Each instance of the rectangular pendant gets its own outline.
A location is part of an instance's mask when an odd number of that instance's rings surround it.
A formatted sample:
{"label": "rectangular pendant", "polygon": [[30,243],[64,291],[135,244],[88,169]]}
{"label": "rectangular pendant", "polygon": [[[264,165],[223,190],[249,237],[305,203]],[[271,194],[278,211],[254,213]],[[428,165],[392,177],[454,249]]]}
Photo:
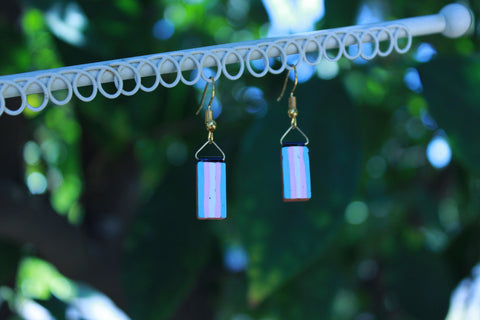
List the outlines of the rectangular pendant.
{"label": "rectangular pendant", "polygon": [[282,162],[283,192],[283,200],[287,202],[294,201],[308,201],[311,197],[310,167],[309,162],[309,152],[308,147],[302,144],[286,143],[282,146],[281,154]]}
{"label": "rectangular pendant", "polygon": [[197,218],[202,219],[217,220],[226,218],[226,163],[214,157],[208,158],[200,158],[197,164]]}

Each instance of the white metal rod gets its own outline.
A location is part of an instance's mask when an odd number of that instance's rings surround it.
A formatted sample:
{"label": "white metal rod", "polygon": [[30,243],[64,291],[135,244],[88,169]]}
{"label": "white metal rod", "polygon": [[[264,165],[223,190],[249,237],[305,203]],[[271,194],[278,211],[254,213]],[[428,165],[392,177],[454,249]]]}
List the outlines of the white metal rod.
{"label": "white metal rod", "polygon": [[[236,79],[241,76],[246,66],[251,74],[257,77],[264,76],[267,72],[278,73],[289,67],[286,62],[286,57],[300,54],[299,61],[314,64],[306,57],[306,53],[318,52],[319,58],[313,63],[319,63],[321,56],[329,60],[337,60],[342,56],[352,60],[361,57],[370,59],[377,55],[385,56],[394,51],[404,53],[409,49],[412,37],[441,33],[449,37],[458,37],[466,33],[472,24],[472,16],[467,8],[459,4],[449,4],[437,14],[391,21],[383,23],[337,28],[287,36],[226,44],[165,53],[65,67],[10,75],[0,76],[0,114],[4,112],[5,98],[20,96],[25,99],[27,94],[44,93],[45,104],[50,100],[57,104],[66,104],[70,99],[73,91],[82,101],[90,101],[96,94],[97,88],[105,97],[114,98],[121,94],[132,95],[140,88],[145,91],[151,91],[159,85],[173,87],[181,81],[190,85],[200,80],[200,74],[193,81],[180,72],[199,69],[204,79],[203,68],[212,68],[216,69],[215,80],[223,73],[228,79]],[[278,58],[282,59],[282,68],[277,70],[265,65],[265,72],[256,72],[250,65],[251,61],[263,59],[268,64],[268,58]],[[104,92],[101,84],[115,81],[118,91],[115,95]],[[91,99],[79,95],[77,87],[94,86]],[[67,89],[70,97],[61,101],[54,98],[52,91]],[[137,86],[133,91],[124,91],[122,81],[134,78]],[[142,77],[156,76],[156,82],[151,88],[145,88],[141,83]],[[236,75],[230,75],[225,68],[227,64],[240,64],[240,72]],[[371,56],[363,52],[364,43],[374,43],[375,50]],[[161,74],[176,73],[176,80],[172,83],[166,83]],[[379,41],[389,41],[389,48],[385,51],[381,51]],[[402,38],[408,38],[406,47],[401,48],[397,41]],[[338,49],[333,58],[326,52],[331,49]],[[353,53],[347,47],[356,45],[357,54]],[[5,112],[13,115],[18,113],[5,108]],[[35,111],[44,108],[35,108],[28,105],[25,106]]]}

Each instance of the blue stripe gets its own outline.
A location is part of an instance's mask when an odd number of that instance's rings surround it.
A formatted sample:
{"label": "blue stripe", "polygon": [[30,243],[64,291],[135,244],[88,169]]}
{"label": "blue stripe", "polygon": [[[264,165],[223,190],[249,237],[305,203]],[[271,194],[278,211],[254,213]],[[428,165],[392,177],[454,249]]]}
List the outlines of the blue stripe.
{"label": "blue stripe", "polygon": [[204,208],[204,183],[205,185],[204,176],[204,164],[201,160],[200,162],[197,162],[197,217],[199,218],[203,218],[205,217]]}
{"label": "blue stripe", "polygon": [[221,178],[220,182],[221,194],[221,218],[226,218],[227,214],[226,189],[226,163],[221,163]]}
{"label": "blue stripe", "polygon": [[290,171],[288,153],[288,148],[290,147],[282,147],[282,157],[283,187],[283,195],[284,199],[291,199],[290,177]]}
{"label": "blue stripe", "polygon": [[305,168],[306,181],[307,193],[307,198],[310,199],[311,197],[311,185],[310,170],[309,151],[308,147],[304,146],[303,155],[304,162]]}

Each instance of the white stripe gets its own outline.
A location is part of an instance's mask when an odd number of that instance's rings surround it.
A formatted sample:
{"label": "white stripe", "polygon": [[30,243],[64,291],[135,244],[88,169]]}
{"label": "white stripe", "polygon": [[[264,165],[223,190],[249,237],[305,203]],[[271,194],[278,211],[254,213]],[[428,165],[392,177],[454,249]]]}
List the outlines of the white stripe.
{"label": "white stripe", "polygon": [[294,197],[292,194],[292,198],[298,198],[300,197],[301,193],[300,166],[300,156],[299,152],[301,148],[297,146],[294,147],[294,155],[293,153],[294,159],[295,178],[296,184],[296,188]]}
{"label": "white stripe", "polygon": [[215,216],[216,193],[215,171],[216,167],[216,163],[212,162],[208,162],[209,170],[209,174],[210,184],[209,193],[208,216],[210,218],[214,218]]}

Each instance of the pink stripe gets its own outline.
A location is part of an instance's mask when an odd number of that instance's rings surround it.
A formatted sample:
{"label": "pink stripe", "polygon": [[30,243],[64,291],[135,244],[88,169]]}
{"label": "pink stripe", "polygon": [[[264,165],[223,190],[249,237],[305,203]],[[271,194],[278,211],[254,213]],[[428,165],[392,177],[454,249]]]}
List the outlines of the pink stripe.
{"label": "pink stripe", "polygon": [[210,175],[209,164],[208,162],[204,162],[204,199],[202,199],[204,206],[204,218],[209,218],[209,204],[208,197],[209,199],[210,181]]}
{"label": "pink stripe", "polygon": [[304,157],[303,159],[303,154],[304,152],[303,147],[297,147],[297,152],[299,159],[299,166],[300,175],[299,179],[301,195],[298,195],[298,198],[307,198],[306,175]]}
{"label": "pink stripe", "polygon": [[288,152],[289,172],[290,185],[291,193],[291,199],[293,199],[297,198],[296,189],[295,169],[294,152],[294,147],[290,147],[288,148]]}
{"label": "pink stripe", "polygon": [[215,218],[221,218],[221,185],[220,187],[221,181],[221,163],[217,162],[215,164],[215,184],[216,182],[215,189]]}

